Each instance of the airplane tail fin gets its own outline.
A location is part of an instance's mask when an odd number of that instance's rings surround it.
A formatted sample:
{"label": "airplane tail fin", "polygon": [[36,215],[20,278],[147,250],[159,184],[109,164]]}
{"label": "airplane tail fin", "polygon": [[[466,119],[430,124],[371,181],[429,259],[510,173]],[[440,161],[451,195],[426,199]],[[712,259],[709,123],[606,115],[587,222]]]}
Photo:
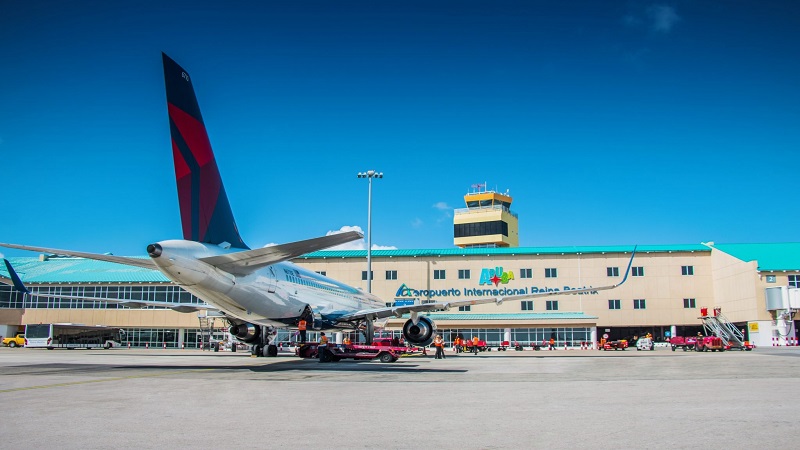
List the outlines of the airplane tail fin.
{"label": "airplane tail fin", "polygon": [[234,248],[249,249],[240,237],[215,159],[201,114],[191,80],[187,72],[167,55],[162,53],[173,154],[184,239],[205,243],[216,244],[227,242]]}

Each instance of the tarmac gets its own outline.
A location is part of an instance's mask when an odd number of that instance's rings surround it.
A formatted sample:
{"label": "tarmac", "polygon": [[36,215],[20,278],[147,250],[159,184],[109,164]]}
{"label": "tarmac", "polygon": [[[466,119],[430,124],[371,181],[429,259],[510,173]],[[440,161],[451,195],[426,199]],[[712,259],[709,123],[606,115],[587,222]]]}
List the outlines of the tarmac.
{"label": "tarmac", "polygon": [[578,350],[485,352],[478,355],[448,353],[444,361],[428,356],[407,356],[394,363],[343,361],[328,364],[289,356],[253,359],[248,353],[215,353],[192,350],[53,350],[0,348],[0,400],[4,413],[0,445],[2,449],[37,448],[297,448],[311,449],[374,448],[514,449],[541,448],[795,448],[797,437],[800,347],[788,348],[760,348],[751,352],[697,353],[657,349],[651,352]]}

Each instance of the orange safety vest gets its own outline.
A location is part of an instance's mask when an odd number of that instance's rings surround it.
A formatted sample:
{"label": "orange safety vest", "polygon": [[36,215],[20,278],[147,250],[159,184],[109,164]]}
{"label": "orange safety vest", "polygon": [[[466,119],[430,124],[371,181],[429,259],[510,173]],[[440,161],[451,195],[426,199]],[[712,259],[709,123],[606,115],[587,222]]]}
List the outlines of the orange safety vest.
{"label": "orange safety vest", "polygon": [[307,328],[307,324],[305,320],[300,320],[298,323],[298,330],[303,331],[305,331]]}
{"label": "orange safety vest", "polygon": [[479,339],[476,337],[475,336],[472,340],[474,346],[477,346],[479,342]]}
{"label": "orange safety vest", "polygon": [[325,345],[328,343],[328,339],[327,336],[322,336],[320,339],[320,344]]}
{"label": "orange safety vest", "polygon": [[435,339],[434,341],[434,345],[437,347],[442,347],[443,345],[443,340],[441,339]]}

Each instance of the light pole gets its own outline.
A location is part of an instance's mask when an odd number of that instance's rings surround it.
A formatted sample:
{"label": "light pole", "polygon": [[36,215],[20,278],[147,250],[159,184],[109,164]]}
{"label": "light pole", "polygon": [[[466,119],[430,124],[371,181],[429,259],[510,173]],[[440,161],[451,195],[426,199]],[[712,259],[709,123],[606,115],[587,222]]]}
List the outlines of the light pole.
{"label": "light pole", "polygon": [[367,239],[367,292],[371,294],[371,283],[372,279],[371,262],[371,216],[372,178],[383,178],[383,173],[372,170],[365,172],[360,172],[357,174],[358,178],[368,178],[368,216]]}

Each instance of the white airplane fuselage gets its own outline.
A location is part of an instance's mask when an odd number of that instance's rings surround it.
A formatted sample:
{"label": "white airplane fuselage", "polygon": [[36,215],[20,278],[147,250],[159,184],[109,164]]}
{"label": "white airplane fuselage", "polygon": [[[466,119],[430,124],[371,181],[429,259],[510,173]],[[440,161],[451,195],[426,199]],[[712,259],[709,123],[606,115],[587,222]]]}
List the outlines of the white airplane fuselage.
{"label": "white airplane fuselage", "polygon": [[176,284],[205,302],[218,308],[227,315],[254,324],[273,326],[286,326],[288,322],[302,315],[307,305],[323,318],[323,323],[334,323],[336,317],[364,309],[385,307],[385,303],[377,297],[350,286],[287,262],[282,262],[267,266],[245,276],[235,276],[198,259],[238,252],[243,250],[184,240],[168,240],[157,243],[161,246],[161,255],[151,258],[161,272]]}

